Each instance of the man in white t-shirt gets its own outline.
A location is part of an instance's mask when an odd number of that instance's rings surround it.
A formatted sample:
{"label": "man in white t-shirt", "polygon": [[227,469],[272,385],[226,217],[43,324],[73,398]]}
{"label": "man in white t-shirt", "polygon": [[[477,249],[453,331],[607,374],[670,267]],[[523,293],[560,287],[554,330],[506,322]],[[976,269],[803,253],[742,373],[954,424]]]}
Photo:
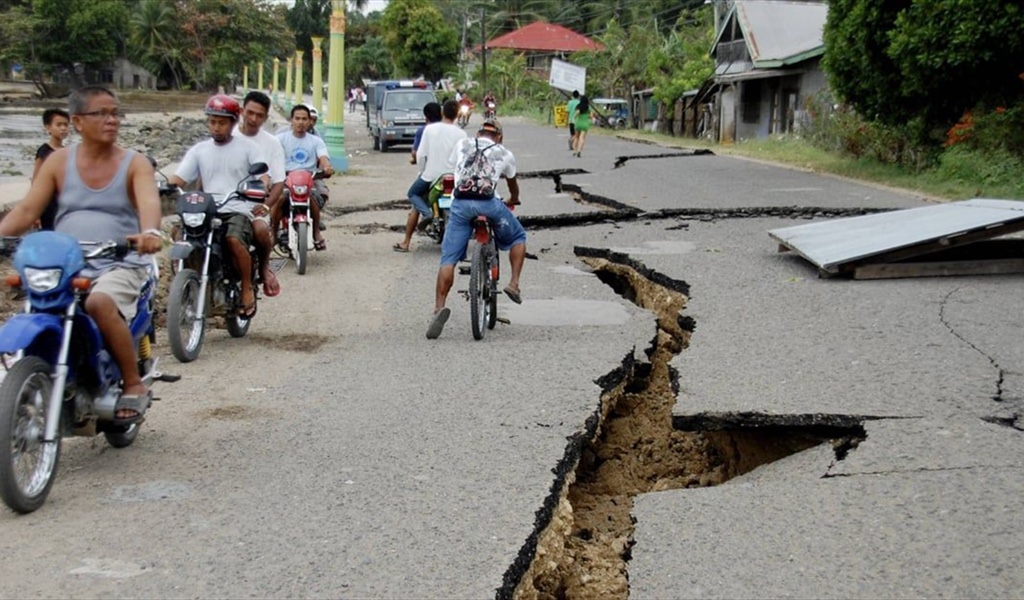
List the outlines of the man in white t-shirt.
{"label": "man in white t-shirt", "polygon": [[243,136],[257,144],[262,150],[269,168],[268,174],[271,183],[267,203],[269,210],[269,227],[265,228],[259,225],[254,226],[254,235],[257,248],[264,293],[268,297],[274,297],[280,293],[280,284],[269,264],[273,241],[273,232],[281,219],[283,190],[285,177],[285,164],[283,147],[277,137],[261,128],[267,120],[271,103],[270,98],[260,91],[250,91],[243,100],[241,118],[233,130],[236,135]]}
{"label": "man in white t-shirt", "polygon": [[[291,130],[277,135],[284,150],[286,172],[299,169],[308,171],[321,170],[329,177],[334,173],[325,142],[319,137],[308,133],[310,118],[309,108],[300,104],[294,106],[291,111]],[[326,250],[326,243],[321,232],[321,209],[327,200],[327,191],[321,180],[317,180],[314,191],[314,202],[310,203],[313,221],[314,250]]]}
{"label": "man in white t-shirt", "polygon": [[[425,127],[416,154],[416,164],[420,165],[421,172],[409,189],[407,195],[413,207],[407,218],[405,234],[403,241],[394,245],[393,249],[398,252],[409,252],[411,241],[421,214],[426,222],[433,217],[432,210],[426,199],[435,180],[443,174],[453,172],[452,152],[458,141],[467,137],[463,129],[453,124],[458,114],[458,102],[448,100],[441,108],[441,121],[429,124]],[[423,109],[426,115],[430,103]],[[436,103],[432,103],[436,109]]]}
{"label": "man in white t-shirt", "polygon": [[[174,175],[169,178],[169,183],[180,187],[197,180],[201,180],[203,190],[221,200],[236,190],[238,183],[246,178],[251,165],[266,161],[259,146],[245,137],[232,135],[232,129],[240,114],[240,106],[234,98],[221,94],[209,98],[204,109],[211,138],[197,144],[188,150]],[[257,205],[241,200],[233,200],[218,209],[227,228],[227,246],[241,277],[241,317],[252,317],[256,312],[256,298],[252,283],[249,246],[254,240],[254,218],[269,214],[266,205]],[[264,174],[261,178],[269,188],[269,177]],[[257,220],[264,228],[267,224]]]}

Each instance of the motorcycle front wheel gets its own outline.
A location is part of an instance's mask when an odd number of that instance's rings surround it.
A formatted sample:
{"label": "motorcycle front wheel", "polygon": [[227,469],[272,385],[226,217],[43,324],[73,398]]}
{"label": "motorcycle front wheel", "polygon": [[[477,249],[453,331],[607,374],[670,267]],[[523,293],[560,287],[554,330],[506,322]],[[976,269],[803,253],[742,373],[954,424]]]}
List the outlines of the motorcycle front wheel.
{"label": "motorcycle front wheel", "polygon": [[200,282],[198,274],[193,269],[182,269],[175,276],[171,284],[168,297],[167,319],[168,341],[174,356],[181,362],[192,362],[199,356],[205,334],[205,315],[200,314]]}
{"label": "motorcycle front wheel", "polygon": [[296,273],[302,275],[306,272],[308,247],[308,233],[309,223],[305,222],[301,222],[296,225],[296,241],[295,264]]}
{"label": "motorcycle front wheel", "polygon": [[133,423],[134,424],[119,426],[113,426],[108,430],[104,432],[105,438],[112,447],[117,448],[124,448],[133,444],[137,437],[139,432],[139,424]]}
{"label": "motorcycle front wheel", "polygon": [[471,325],[472,333],[475,340],[481,340],[485,336],[490,309],[489,258],[488,246],[479,243],[474,250],[470,270],[470,286],[469,290]]}
{"label": "motorcycle front wheel", "polygon": [[59,434],[54,443],[47,444],[42,441],[45,429],[46,406],[52,390],[51,369],[47,362],[37,357],[28,356],[18,361],[8,372],[0,388],[0,473],[0,495],[7,506],[19,513],[32,513],[45,502],[54,481],[59,459],[61,440]]}

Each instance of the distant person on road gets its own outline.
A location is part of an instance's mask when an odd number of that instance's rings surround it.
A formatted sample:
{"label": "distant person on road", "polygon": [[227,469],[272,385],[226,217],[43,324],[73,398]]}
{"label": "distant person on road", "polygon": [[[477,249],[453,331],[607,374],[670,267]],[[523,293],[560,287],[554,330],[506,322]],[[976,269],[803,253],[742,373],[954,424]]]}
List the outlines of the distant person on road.
{"label": "distant person on road", "polygon": [[442,108],[436,103],[429,103],[424,108],[424,113],[429,121],[436,116],[440,122],[433,121],[425,127],[417,152],[416,161],[421,167],[420,172],[408,191],[407,195],[414,208],[408,214],[404,238],[402,242],[394,244],[393,249],[398,252],[409,252],[411,241],[421,215],[425,226],[433,217],[432,210],[426,199],[435,180],[444,173],[454,172],[454,165],[452,161],[453,149],[459,141],[466,138],[466,131],[453,124],[458,112],[458,104],[453,101],[447,101]]}
{"label": "distant person on road", "polygon": [[[68,111],[57,108],[52,108],[44,111],[42,118],[45,129],[49,135],[49,140],[38,148],[35,157],[32,177],[34,181],[44,161],[52,152],[63,147],[65,141],[69,134],[70,118]],[[53,230],[55,220],[57,212],[57,200],[55,195],[39,219],[39,228],[45,230]]]}
{"label": "distant person on road", "polygon": [[573,149],[576,157],[579,158],[585,145],[587,134],[591,125],[591,110],[588,97],[585,95],[581,95],[575,109],[575,115],[573,119],[575,123],[576,135],[575,145]]}
{"label": "distant person on road", "polygon": [[[503,133],[500,123],[494,119],[487,119],[480,127],[475,139],[461,139],[453,149],[451,160],[455,167],[455,194],[441,250],[441,261],[436,282],[434,315],[426,333],[427,339],[437,339],[450,315],[450,309],[445,304],[453,283],[455,264],[464,257],[476,217],[483,215],[493,224],[495,240],[499,250],[508,250],[512,271],[511,279],[503,292],[516,304],[522,303],[519,281],[526,254],[526,232],[509,208],[520,204],[515,155],[501,144]],[[486,160],[486,169],[477,173],[476,181],[496,193],[498,179],[505,178],[511,197],[505,202],[495,195],[485,198],[462,192],[467,179],[465,169],[481,156]]]}
{"label": "distant person on road", "polygon": [[311,107],[309,110],[310,124],[307,132],[317,137],[321,137],[319,133],[316,129],[316,126],[318,122],[319,114],[316,109]]}
{"label": "distant person on road", "polygon": [[427,125],[441,121],[442,117],[441,105],[435,102],[430,102],[425,105],[423,109],[423,113],[427,123],[419,126],[415,134],[411,151],[410,164],[417,164],[416,154],[420,144],[424,130]]}
{"label": "distant person on road", "polygon": [[567,106],[568,126],[570,135],[569,136],[569,147],[570,151],[574,151],[575,147],[576,135],[574,120],[574,116],[579,100],[580,95],[577,89],[572,92],[572,98],[568,101]]}

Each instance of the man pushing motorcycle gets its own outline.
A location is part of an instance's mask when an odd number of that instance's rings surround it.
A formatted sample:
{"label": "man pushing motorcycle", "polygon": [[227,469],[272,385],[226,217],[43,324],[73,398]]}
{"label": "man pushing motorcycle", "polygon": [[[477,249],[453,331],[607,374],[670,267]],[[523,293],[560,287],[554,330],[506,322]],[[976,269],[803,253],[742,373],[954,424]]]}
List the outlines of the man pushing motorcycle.
{"label": "man pushing motorcycle", "polygon": [[[244,136],[233,136],[232,130],[240,115],[240,106],[233,98],[221,94],[210,97],[204,107],[210,139],[202,141],[188,150],[176,172],[169,180],[171,185],[183,186],[190,182],[201,180],[203,190],[222,200],[236,190],[237,183],[248,176],[250,165],[267,162],[260,147]],[[256,314],[256,299],[251,273],[250,244],[254,242],[260,255],[270,256],[271,240],[267,206],[234,199],[219,208],[224,221],[229,252],[240,275],[241,283],[241,317],[250,318]],[[263,281],[276,280],[267,260],[260,265]],[[269,177],[265,174],[260,177],[269,190],[271,186]]]}
{"label": "man pushing motorcycle", "polygon": [[141,256],[162,250],[161,211],[153,167],[145,156],[116,145],[122,116],[116,96],[101,86],[87,86],[73,92],[68,102],[72,125],[81,137],[81,142],[55,151],[42,165],[25,197],[0,221],[0,236],[20,235],[30,229],[56,194],[57,208],[54,230],[82,241],[128,240],[136,250],[121,260],[90,261],[89,266],[97,275],[84,304],[84,309],[96,323],[121,372],[123,386],[114,417],[121,422],[138,422],[151,401],[151,394],[141,379],[134,342],[126,320],[134,317],[141,290],[151,275],[152,259]]}

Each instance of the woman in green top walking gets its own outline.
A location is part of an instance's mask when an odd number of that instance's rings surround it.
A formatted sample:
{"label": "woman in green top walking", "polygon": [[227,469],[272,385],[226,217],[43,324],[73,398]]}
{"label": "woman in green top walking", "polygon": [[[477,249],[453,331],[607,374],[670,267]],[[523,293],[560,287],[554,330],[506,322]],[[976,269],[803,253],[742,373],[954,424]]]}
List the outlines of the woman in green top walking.
{"label": "woman in green top walking", "polygon": [[576,135],[575,144],[573,149],[576,157],[580,157],[582,152],[591,123],[589,100],[586,95],[581,95],[578,103],[572,116],[572,121],[575,126]]}

